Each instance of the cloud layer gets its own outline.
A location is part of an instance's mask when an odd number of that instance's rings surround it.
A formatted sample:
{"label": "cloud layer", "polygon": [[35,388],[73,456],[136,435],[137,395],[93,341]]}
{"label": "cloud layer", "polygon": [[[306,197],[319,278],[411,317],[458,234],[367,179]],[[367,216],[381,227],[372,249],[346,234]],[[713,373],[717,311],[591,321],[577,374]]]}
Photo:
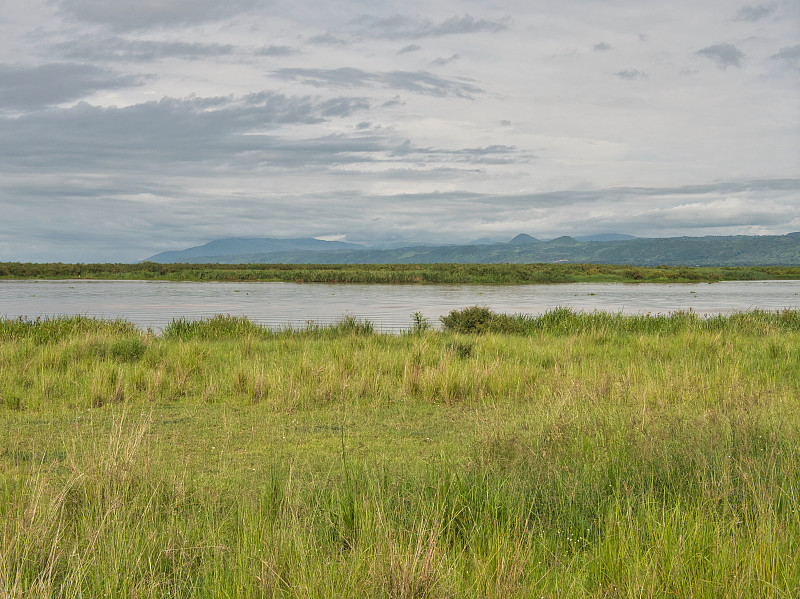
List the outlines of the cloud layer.
{"label": "cloud layer", "polygon": [[281,0],[118,0],[30,0],[0,24],[0,260],[127,261],[228,236],[322,236],[363,243],[464,242],[480,238],[506,240],[521,232],[540,237],[618,232],[644,236],[727,234],[780,234],[800,229],[800,116],[795,108],[800,85],[800,47],[796,43],[797,6],[785,0],[732,7],[723,0],[645,6],[633,0],[526,3],[510,0],[482,4],[461,0],[437,3],[399,2],[288,3]]}

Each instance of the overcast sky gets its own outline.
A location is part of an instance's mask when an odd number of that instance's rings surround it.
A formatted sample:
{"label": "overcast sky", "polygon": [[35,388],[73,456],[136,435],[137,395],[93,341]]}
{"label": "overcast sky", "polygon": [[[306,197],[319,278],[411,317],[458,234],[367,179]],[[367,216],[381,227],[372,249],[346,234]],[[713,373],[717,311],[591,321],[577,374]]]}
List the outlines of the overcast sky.
{"label": "overcast sky", "polygon": [[745,3],[734,0],[353,0],[345,1],[211,0],[0,0],[0,261],[135,261],[167,249],[179,249],[226,237],[315,237],[370,244],[387,241],[465,242],[483,238],[506,240],[522,232],[541,238],[615,232],[642,236],[780,234],[800,230],[800,1]]}

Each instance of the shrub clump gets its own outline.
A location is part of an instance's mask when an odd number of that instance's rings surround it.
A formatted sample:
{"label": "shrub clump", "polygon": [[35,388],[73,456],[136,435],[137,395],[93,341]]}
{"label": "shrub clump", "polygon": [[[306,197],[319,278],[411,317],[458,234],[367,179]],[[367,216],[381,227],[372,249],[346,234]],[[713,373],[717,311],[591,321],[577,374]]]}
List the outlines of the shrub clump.
{"label": "shrub clump", "polygon": [[498,316],[485,306],[473,306],[459,310],[453,310],[446,316],[440,317],[444,330],[459,333],[478,333],[491,330],[493,322]]}

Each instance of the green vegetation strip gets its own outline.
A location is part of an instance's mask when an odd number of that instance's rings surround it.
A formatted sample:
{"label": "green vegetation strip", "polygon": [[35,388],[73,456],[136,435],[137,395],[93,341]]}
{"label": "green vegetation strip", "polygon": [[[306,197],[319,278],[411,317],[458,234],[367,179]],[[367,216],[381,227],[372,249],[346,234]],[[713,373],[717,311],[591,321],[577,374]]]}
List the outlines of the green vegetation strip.
{"label": "green vegetation strip", "polygon": [[590,264],[373,264],[347,265],[242,264],[234,265],[208,264],[163,264],[147,262],[138,264],[64,264],[0,263],[0,279],[79,279],[198,281],[249,282],[357,283],[422,284],[532,284],[586,282],[709,282],[732,280],[761,280],[800,279],[800,267],[676,267],[672,266],[648,267]]}
{"label": "green vegetation strip", "polygon": [[376,335],[368,323],[347,318],[335,326],[274,333],[237,317],[173,323],[160,338],[140,332],[127,323],[70,318],[37,321],[0,320],[0,597],[754,597],[796,597],[800,592],[800,321],[800,312],[751,312],[707,320],[688,314],[631,318],[557,310],[533,319],[500,315],[470,307],[444,317],[444,331],[432,331],[418,314],[406,335]]}

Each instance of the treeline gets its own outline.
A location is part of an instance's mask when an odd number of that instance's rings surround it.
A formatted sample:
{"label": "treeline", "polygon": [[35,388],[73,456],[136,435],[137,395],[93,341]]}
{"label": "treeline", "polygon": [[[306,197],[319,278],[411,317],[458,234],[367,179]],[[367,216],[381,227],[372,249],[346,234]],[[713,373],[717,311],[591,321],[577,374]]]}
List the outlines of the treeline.
{"label": "treeline", "polygon": [[0,263],[0,279],[82,279],[247,282],[349,283],[368,284],[538,284],[588,282],[715,282],[719,281],[800,279],[800,267],[777,266],[755,267],[682,267],[668,266],[648,267],[596,264],[353,264],[346,265],[318,264],[305,265],[287,264],[167,264],[148,262],[133,264],[110,263],[106,264],[22,263]]}

